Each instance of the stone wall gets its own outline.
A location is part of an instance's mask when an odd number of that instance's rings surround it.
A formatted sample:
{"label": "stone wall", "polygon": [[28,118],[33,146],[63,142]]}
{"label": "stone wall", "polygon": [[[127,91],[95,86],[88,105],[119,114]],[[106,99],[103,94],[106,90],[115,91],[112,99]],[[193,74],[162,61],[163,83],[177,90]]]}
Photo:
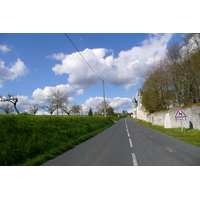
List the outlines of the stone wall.
{"label": "stone wall", "polygon": [[[146,112],[139,110],[138,110],[137,114],[137,118],[148,122],[151,122],[152,124],[162,126],[166,128],[176,128],[181,126],[181,122],[180,121],[176,121],[174,116],[177,110],[177,108],[175,108],[165,111],[149,114]],[[186,121],[182,121],[182,124],[184,128],[199,129],[200,131],[200,106],[196,104],[193,104],[193,105],[185,107],[186,108],[181,108],[186,115],[187,116]]]}

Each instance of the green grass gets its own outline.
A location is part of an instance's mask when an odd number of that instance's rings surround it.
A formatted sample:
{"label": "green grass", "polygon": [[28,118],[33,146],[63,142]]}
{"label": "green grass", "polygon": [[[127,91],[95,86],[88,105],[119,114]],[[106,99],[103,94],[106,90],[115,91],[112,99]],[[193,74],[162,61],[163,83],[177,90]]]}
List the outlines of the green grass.
{"label": "green grass", "polygon": [[26,165],[38,165],[56,156],[69,149],[86,140],[107,128],[112,125],[113,125],[113,121],[110,120],[101,116],[56,116],[49,116],[15,115],[0,115],[0,165],[3,166],[20,165],[18,166]]}
{"label": "green grass", "polygon": [[150,122],[146,122],[141,120],[135,120],[142,124],[150,128],[165,134],[173,137],[186,142],[197,146],[200,146],[200,130],[194,129],[188,129],[184,128],[182,133],[182,131],[181,128],[167,128],[167,129],[161,126],[156,125],[152,125]]}

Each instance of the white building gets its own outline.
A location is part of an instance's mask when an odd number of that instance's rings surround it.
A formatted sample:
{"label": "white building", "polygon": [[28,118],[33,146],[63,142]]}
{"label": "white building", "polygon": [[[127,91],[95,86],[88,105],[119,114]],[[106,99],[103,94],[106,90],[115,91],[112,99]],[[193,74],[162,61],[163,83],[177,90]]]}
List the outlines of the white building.
{"label": "white building", "polygon": [[144,120],[146,121],[147,120],[147,116],[148,112],[146,111],[144,106],[142,104],[142,90],[140,89],[138,89],[137,97],[136,98],[134,97],[132,101],[133,113],[133,118]]}

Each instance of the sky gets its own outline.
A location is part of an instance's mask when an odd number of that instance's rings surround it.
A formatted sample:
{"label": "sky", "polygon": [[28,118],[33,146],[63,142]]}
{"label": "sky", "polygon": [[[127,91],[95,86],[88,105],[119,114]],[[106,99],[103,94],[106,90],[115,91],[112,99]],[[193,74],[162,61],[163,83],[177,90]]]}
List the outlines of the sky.
{"label": "sky", "polygon": [[[0,33],[0,96],[6,96],[9,92],[15,95],[19,98],[18,107],[21,112],[28,111],[29,106],[35,103],[43,104],[50,93],[51,89],[55,87],[67,93],[71,104],[83,105],[83,112],[87,112],[90,107],[94,109],[102,100],[103,93],[102,88],[102,79],[105,83],[105,93],[106,99],[115,110],[116,112],[124,110],[131,112],[132,108],[132,100],[137,94],[137,90],[141,88],[145,72],[150,64],[163,56],[171,42],[175,41],[179,41],[183,34],[168,33],[164,34],[132,33],[71,33],[67,34],[81,54],[79,54],[68,38],[64,33]],[[44,114],[44,110],[37,113]]]}
{"label": "sky", "polygon": [[[32,103],[39,102],[49,91],[50,87],[63,87],[70,92],[72,102],[83,104],[94,106],[102,95],[102,89],[101,82],[92,75],[81,77],[79,72],[80,68],[89,74],[88,69],[76,52],[64,33],[67,33],[80,51],[91,49],[83,55],[106,83],[106,97],[111,98],[121,105],[120,109],[131,109],[130,104],[133,97],[137,93],[137,89],[141,87],[143,74],[147,66],[146,62],[161,56],[171,42],[180,38],[183,33],[199,33],[199,9],[197,0],[185,1],[152,1],[143,0],[139,1],[94,1],[66,1],[61,0],[53,1],[21,1],[10,0],[1,2],[1,8],[0,17],[1,21],[0,46],[0,95],[5,95],[12,92],[19,96],[18,106],[22,112]],[[49,197],[60,195],[64,196],[66,192],[62,193],[60,189],[63,185],[63,176],[70,182],[68,193],[73,198],[77,188],[72,183],[83,180],[84,184],[79,187],[81,199],[87,189],[82,186],[94,183],[93,190],[100,187],[108,191],[106,195],[118,199],[120,195],[132,197],[132,185],[126,184],[120,186],[119,192],[112,193],[119,186],[118,182],[129,183],[128,180],[133,179],[135,184],[136,192],[135,196],[141,197],[141,194],[151,196],[155,199],[160,199],[160,195],[156,197],[154,192],[155,185],[161,189],[171,184],[170,175],[181,175],[174,183],[182,188],[185,181],[179,181],[186,169],[180,168],[167,168],[165,175],[162,168],[138,168],[136,173],[130,168],[76,168],[68,170],[64,168],[50,168],[43,170],[34,168],[34,174],[32,168],[18,168],[6,168],[2,170],[1,177],[6,184],[9,180],[9,187],[4,187],[6,197],[10,194],[7,188],[15,189],[14,196],[19,191],[16,185],[26,187],[27,192],[38,184],[38,177],[42,177],[41,181],[43,190],[51,188],[53,182],[57,183]],[[181,196],[183,200],[195,195],[193,184],[191,188],[187,188],[188,193]],[[188,179],[184,177],[184,180],[192,182],[191,177],[196,177],[197,171],[193,170],[195,176],[191,176],[191,171],[188,170]],[[143,187],[138,184],[144,178],[154,183],[146,185],[142,181]],[[108,177],[108,185],[102,186],[102,180]],[[68,64],[67,71],[63,71],[61,67]],[[167,33],[160,36],[147,33]],[[149,190],[146,194],[142,193],[144,188]],[[101,53],[93,50],[102,48]],[[39,193],[46,198],[47,193]],[[81,81],[85,87],[80,89]],[[109,69],[109,73],[105,71],[105,66]],[[159,174],[159,169],[162,176],[154,176]],[[64,62],[65,55],[69,55]],[[180,191],[176,196],[180,198]],[[89,197],[87,192],[87,199],[94,199]],[[124,104],[119,103],[124,99]],[[96,58],[97,52],[100,57]],[[46,34],[35,34],[37,33],[48,33]],[[101,57],[106,52],[105,57]],[[116,182],[116,173],[118,174]],[[59,181],[58,177],[62,177]]]}

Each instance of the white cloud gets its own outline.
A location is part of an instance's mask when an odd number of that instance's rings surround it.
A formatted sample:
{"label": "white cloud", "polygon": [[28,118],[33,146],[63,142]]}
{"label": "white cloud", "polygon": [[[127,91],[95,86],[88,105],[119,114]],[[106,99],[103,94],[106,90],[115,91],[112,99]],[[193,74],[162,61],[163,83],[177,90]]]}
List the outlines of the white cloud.
{"label": "white cloud", "polygon": [[108,98],[108,100],[110,103],[111,107],[117,110],[118,109],[126,110],[131,108],[132,106],[132,99],[128,98],[114,97],[116,98]]}
{"label": "white cloud", "polygon": [[35,100],[30,100],[28,96],[18,95],[17,96],[18,100],[18,104],[16,105],[21,106],[27,106],[28,104],[28,106],[36,102],[33,101]]}
{"label": "white cloud", "polygon": [[[120,52],[116,59],[113,54],[110,55],[111,51],[107,49],[102,48],[96,49],[85,49],[84,51],[80,52],[90,65],[101,78],[106,82],[116,86],[123,86],[127,89],[133,88],[143,76],[144,73],[148,65],[153,61],[163,56],[167,48],[167,44],[171,38],[173,34],[154,34],[149,36],[149,38],[143,41],[140,46],[134,47],[129,50]],[[73,53],[69,55],[58,54],[54,54],[51,56],[62,62],[56,65],[52,69],[56,75],[69,74],[68,82],[76,87],[81,88],[87,88],[97,84],[100,80],[93,72],[82,58],[79,53]]]}
{"label": "white cloud", "polygon": [[[92,85],[96,85],[99,81],[99,79],[89,67],[83,59],[78,52],[77,53],[73,53],[70,55],[66,55],[64,59],[62,60],[62,64],[58,64],[53,67],[52,69],[55,73],[56,75],[60,75],[65,73],[69,75],[68,82],[76,87],[81,88],[87,88],[91,86]],[[102,72],[106,73],[105,72],[112,67],[112,57],[104,59],[104,57],[108,52],[109,54],[109,50],[101,48],[99,49],[86,49],[82,52],[81,53],[90,65],[95,71],[95,72],[101,76],[102,76]]]}
{"label": "white cloud", "polygon": [[5,66],[3,61],[0,60],[0,87],[2,87],[2,82],[8,80],[13,80],[19,77],[19,76],[23,76],[27,74],[28,72],[28,68],[25,66],[24,61],[23,63],[20,59],[16,59],[18,60],[14,63],[10,65],[12,66],[10,68]]}
{"label": "white cloud", "polygon": [[[123,110],[130,110],[132,107],[132,99],[128,98],[114,97],[116,98],[106,98],[106,102],[109,102],[109,104],[113,109],[114,107],[115,112],[117,112]],[[95,107],[102,103],[103,99],[103,97],[90,97],[90,98],[86,100],[84,104],[82,104],[83,110],[83,112],[87,112],[91,106],[92,110],[93,109],[97,108]]]}
{"label": "white cloud", "polygon": [[10,49],[10,47],[9,49],[7,45],[0,45],[0,51],[4,52],[2,53],[6,53],[13,50]]}
{"label": "white cloud", "polygon": [[54,54],[56,53],[53,54],[49,56],[46,57],[49,58],[61,61],[66,57],[66,55],[62,53]]}
{"label": "white cloud", "polygon": [[103,99],[102,97],[93,97],[95,98],[91,97],[90,98],[86,100],[84,104],[82,104],[83,112],[87,112],[91,106],[92,109],[95,109],[97,105],[100,105],[98,104],[102,103]]}
{"label": "white cloud", "polygon": [[68,84],[65,85],[61,84],[62,85],[58,85],[54,87],[47,86],[43,89],[37,88],[32,94],[32,96],[36,102],[41,103],[46,101],[47,97],[47,96],[51,94],[51,90],[54,88],[57,88],[64,92],[66,92],[69,97],[69,101],[73,101],[73,99],[75,96],[83,94],[83,90],[82,89],[78,89],[78,90]]}

